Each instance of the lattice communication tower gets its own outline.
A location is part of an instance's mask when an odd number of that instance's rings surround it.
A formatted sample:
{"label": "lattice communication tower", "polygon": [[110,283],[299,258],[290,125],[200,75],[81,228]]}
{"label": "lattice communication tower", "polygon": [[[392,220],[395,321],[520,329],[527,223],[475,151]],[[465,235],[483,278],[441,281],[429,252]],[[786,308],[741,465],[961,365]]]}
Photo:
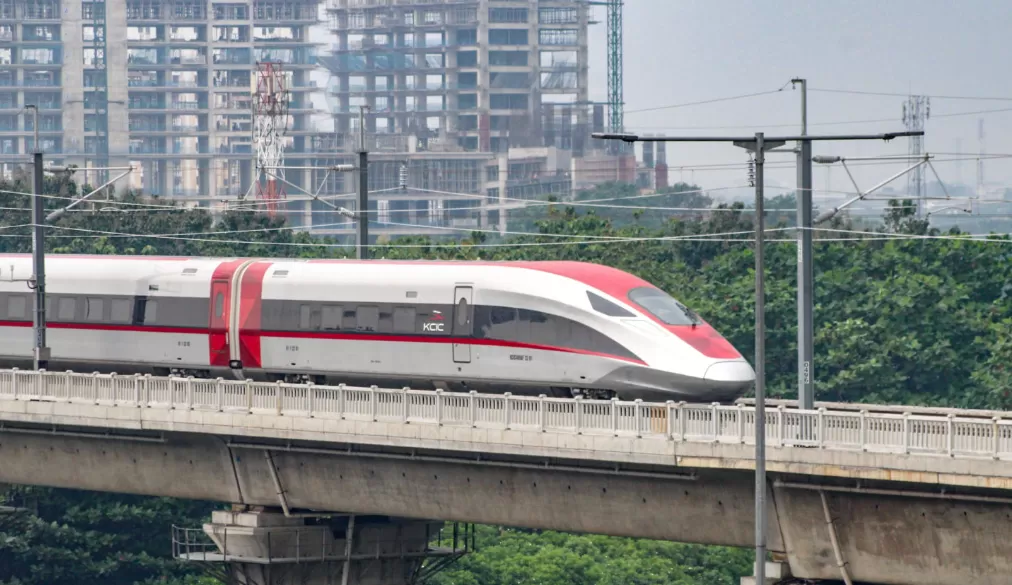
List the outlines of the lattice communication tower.
{"label": "lattice communication tower", "polygon": [[[930,99],[924,96],[910,96],[903,106],[903,122],[908,131],[923,131],[925,122],[930,116]],[[921,166],[912,171],[908,176],[908,194],[917,200],[918,217],[923,214],[923,202],[925,195],[925,168]],[[923,153],[923,136],[910,136],[909,141],[909,149],[908,153],[911,159],[919,158]]]}
{"label": "lattice communication tower", "polygon": [[280,62],[257,62],[256,89],[252,99],[253,117],[253,134],[252,138],[256,159],[257,198],[265,201],[267,213],[272,216],[276,213],[279,201],[286,198],[284,186],[285,173],[283,168],[284,150],[284,138],[288,127],[290,94]]}

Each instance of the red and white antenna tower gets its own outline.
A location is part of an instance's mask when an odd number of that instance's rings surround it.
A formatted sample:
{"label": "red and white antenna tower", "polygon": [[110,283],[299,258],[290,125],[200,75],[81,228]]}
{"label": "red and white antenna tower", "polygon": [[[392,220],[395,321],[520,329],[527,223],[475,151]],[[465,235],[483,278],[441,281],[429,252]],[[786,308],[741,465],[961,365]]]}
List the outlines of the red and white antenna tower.
{"label": "red and white antenna tower", "polygon": [[284,154],[284,146],[283,137],[287,131],[290,94],[286,87],[286,82],[280,62],[257,62],[256,87],[252,100],[253,116],[253,145],[256,157],[257,198],[265,201],[268,214],[272,216],[276,213],[279,200],[285,199],[283,162]]}

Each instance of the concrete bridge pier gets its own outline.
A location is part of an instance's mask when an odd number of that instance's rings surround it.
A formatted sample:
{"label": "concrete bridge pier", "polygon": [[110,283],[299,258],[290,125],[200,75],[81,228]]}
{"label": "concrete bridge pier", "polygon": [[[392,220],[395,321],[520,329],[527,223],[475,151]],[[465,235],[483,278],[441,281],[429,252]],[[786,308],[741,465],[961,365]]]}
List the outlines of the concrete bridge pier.
{"label": "concrete bridge pier", "polygon": [[765,572],[766,578],[764,583],[758,584],[755,576],[742,577],[740,581],[741,585],[775,585],[785,582],[790,581],[791,577],[790,566],[786,558],[777,558],[783,555],[773,554],[774,560],[770,561],[766,561]]}
{"label": "concrete bridge pier", "polygon": [[247,509],[237,506],[232,510],[213,511],[211,522],[200,528],[173,528],[173,556],[179,560],[201,563],[205,571],[230,585],[415,585],[466,553],[472,532],[469,526],[451,525],[447,527],[441,522],[411,520],[379,516],[287,514],[271,509]]}

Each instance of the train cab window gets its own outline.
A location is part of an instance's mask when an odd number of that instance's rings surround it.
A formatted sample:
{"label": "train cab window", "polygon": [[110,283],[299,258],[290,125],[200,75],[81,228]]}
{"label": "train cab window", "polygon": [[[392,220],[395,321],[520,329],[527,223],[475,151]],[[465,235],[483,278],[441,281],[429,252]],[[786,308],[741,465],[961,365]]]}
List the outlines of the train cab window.
{"label": "train cab window", "polygon": [[694,325],[702,322],[698,316],[684,305],[659,289],[643,287],[631,290],[628,297],[647,312],[668,325]]}
{"label": "train cab window", "polygon": [[393,323],[393,332],[398,333],[411,333],[415,332],[416,313],[415,309],[411,307],[396,307],[392,315]]}
{"label": "train cab window", "polygon": [[119,323],[130,323],[132,319],[132,311],[133,313],[132,301],[128,299],[115,299],[111,301],[111,321]]}
{"label": "train cab window", "polygon": [[377,331],[383,333],[389,333],[393,332],[393,320],[392,313],[387,311],[380,311],[379,315]]}
{"label": "train cab window", "polygon": [[223,318],[224,314],[224,293],[220,292],[215,296],[214,305],[214,315],[218,318]]}
{"label": "train cab window", "polygon": [[340,330],[342,324],[343,306],[326,305],[322,305],[322,329],[331,331]]}
{"label": "train cab window", "polygon": [[86,300],[86,319],[89,321],[102,321],[103,319],[104,303],[102,299],[93,297],[88,297]]}
{"label": "train cab window", "polygon": [[73,321],[75,316],[76,303],[74,298],[64,297],[59,298],[57,318],[62,321]]}
{"label": "train cab window", "polygon": [[27,306],[27,297],[20,295],[12,295],[8,297],[7,306],[7,317],[11,319],[21,319],[25,317]]}
{"label": "train cab window", "polygon": [[146,324],[151,324],[157,321],[158,302],[154,300],[148,299],[145,303],[143,321]]}
{"label": "train cab window", "polygon": [[376,331],[379,323],[379,309],[375,306],[358,306],[356,316],[356,330],[361,331]]}
{"label": "train cab window", "polygon": [[590,291],[587,291],[588,298],[593,309],[607,316],[616,317],[635,317],[633,313],[610,301]]}

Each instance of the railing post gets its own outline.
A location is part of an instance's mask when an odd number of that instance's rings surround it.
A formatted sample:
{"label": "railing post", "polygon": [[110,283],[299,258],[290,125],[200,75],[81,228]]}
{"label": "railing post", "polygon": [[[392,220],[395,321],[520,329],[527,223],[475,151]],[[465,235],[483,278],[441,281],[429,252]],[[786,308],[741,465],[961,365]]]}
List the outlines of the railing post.
{"label": "railing post", "polygon": [[539,426],[541,431],[545,433],[546,427],[546,407],[545,403],[546,395],[540,393],[539,398]]}
{"label": "railing post", "polygon": [[342,419],[346,419],[346,385],[342,383],[338,387],[338,403],[339,415]]}
{"label": "railing post", "polygon": [[191,411],[193,407],[193,376],[187,376],[186,381],[186,408]]}
{"label": "railing post", "polygon": [[992,418],[993,445],[992,452],[992,456],[995,460],[999,459],[1000,445],[1000,418],[996,416]]}
{"label": "railing post", "polygon": [[713,402],[710,409],[711,413],[712,423],[711,427],[712,431],[713,442],[719,442],[719,413],[718,411],[719,403]]}
{"label": "railing post", "polygon": [[282,405],[282,386],[283,382],[280,380],[276,382],[276,389],[275,393],[276,401],[276,414],[280,416],[283,412]]}
{"label": "railing post", "polygon": [[477,392],[474,390],[469,391],[469,396],[470,424],[472,428],[476,428],[477,416],[477,403],[476,396]]}
{"label": "railing post", "polygon": [[217,410],[222,413],[224,406],[224,386],[222,377],[216,377],[216,392]]}
{"label": "railing post", "polygon": [[410,397],[409,393],[410,387],[403,387],[401,391],[402,401],[403,401],[402,408],[402,420],[406,425],[410,416],[409,403]]}
{"label": "railing post", "polygon": [[738,402],[737,406],[738,440],[739,444],[745,444],[745,429],[744,420],[745,414],[744,405]]}
{"label": "railing post", "polygon": [[437,388],[435,397],[436,405],[436,424],[442,426],[443,395],[443,391]]}
{"label": "railing post", "polygon": [[825,444],[825,424],[824,419],[826,410],[823,406],[818,409],[818,425],[817,429],[818,439],[818,443],[819,448],[823,448]]}
{"label": "railing post", "polygon": [[634,402],[634,421],[636,432],[636,437],[641,439],[642,433],[642,399],[637,398]]}
{"label": "railing post", "polygon": [[684,408],[686,403],[684,401],[680,401],[677,406],[677,411],[679,431],[679,439],[682,443],[686,441],[686,425],[685,410]]}
{"label": "railing post", "polygon": [[[786,445],[786,433],[785,410],[783,405],[779,405],[777,408],[777,417],[778,435],[779,445],[782,447]],[[763,414],[765,417],[765,412]]]}
{"label": "railing post", "polygon": [[370,398],[371,418],[374,423],[378,420],[378,388],[375,384],[370,387]]}
{"label": "railing post", "polygon": [[40,368],[35,378],[35,396],[40,399],[44,394],[46,379],[46,371],[44,368]]}
{"label": "railing post", "polygon": [[512,393],[506,392],[504,395],[504,429],[509,430],[511,422]]}
{"label": "railing post", "polygon": [[618,434],[618,398],[614,396],[611,400],[611,428],[612,432],[616,437]]}
{"label": "railing post", "polygon": [[141,374],[134,374],[134,402],[136,407],[141,408]]}
{"label": "railing post", "polygon": [[867,410],[862,409],[860,412],[860,445],[862,451],[867,451]]}
{"label": "railing post", "polygon": [[150,384],[151,374],[145,374],[143,378],[142,391],[143,389],[143,403],[145,407],[150,407],[151,397],[151,389]]}
{"label": "railing post", "polygon": [[950,413],[946,416],[947,420],[946,423],[947,435],[946,439],[947,441],[947,455],[952,458],[954,454],[954,415]]}
{"label": "railing post", "polygon": [[307,385],[307,412],[308,416],[312,418],[314,415],[315,398],[316,388],[315,383],[311,382]]}
{"label": "railing post", "polygon": [[246,400],[247,412],[251,415],[253,408],[253,392],[252,381],[247,378],[244,382],[245,393],[246,395]]}
{"label": "railing post", "polygon": [[92,372],[92,400],[94,404],[99,404],[98,395],[98,388],[99,372]]}
{"label": "railing post", "polygon": [[909,422],[910,412],[904,412],[902,416],[903,424],[903,450],[904,454],[908,454],[910,450],[910,427]]}
{"label": "railing post", "polygon": [[18,375],[19,369],[13,367],[11,381],[12,379],[12,391],[14,400],[18,400]]}
{"label": "railing post", "polygon": [[583,395],[579,395],[575,397],[574,406],[575,430],[577,434],[582,434],[583,418]]}

